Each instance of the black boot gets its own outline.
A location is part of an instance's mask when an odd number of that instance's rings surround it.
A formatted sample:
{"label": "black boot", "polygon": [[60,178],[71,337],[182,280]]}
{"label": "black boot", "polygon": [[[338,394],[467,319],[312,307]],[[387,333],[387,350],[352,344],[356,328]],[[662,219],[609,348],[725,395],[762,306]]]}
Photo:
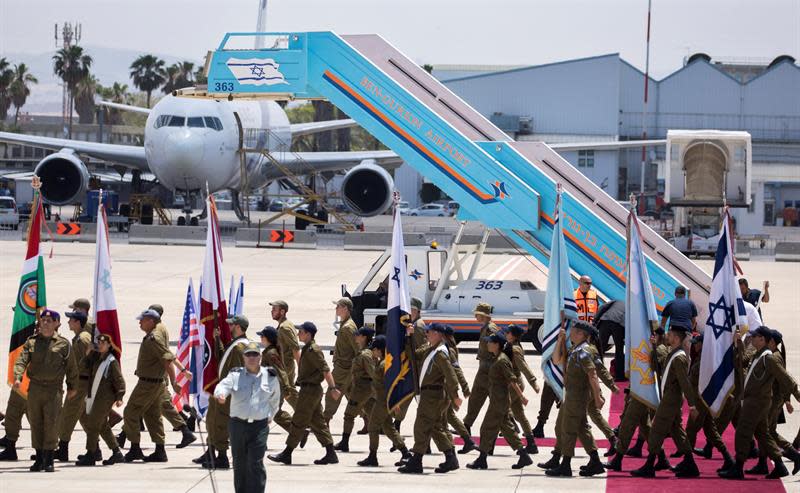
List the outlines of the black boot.
{"label": "black boot", "polygon": [[42,453],[43,458],[42,459],[42,472],[54,472],[54,450],[43,450]]}
{"label": "black boot", "polygon": [[745,471],[745,474],[750,475],[765,475],[769,472],[766,457],[759,457],[757,464],[753,467]]}
{"label": "black boot", "polygon": [[537,464],[537,468],[538,467],[545,470],[552,469],[558,466],[560,462],[561,458],[560,452],[552,451],[552,457],[548,461],[541,463]]}
{"label": "black boot", "polygon": [[123,429],[116,437],[116,439],[120,448],[125,448],[126,438],[126,434],[124,430]]}
{"label": "black boot", "polygon": [[[227,452],[224,450],[217,450],[217,454],[213,463],[213,470],[214,469],[218,469],[225,470],[230,469],[230,463],[227,456]],[[201,465],[205,469],[211,469],[212,465],[210,462],[206,462]]]}
{"label": "black boot", "polygon": [[[100,450],[99,445],[95,450],[95,451],[92,455],[95,461],[95,462],[99,462],[103,460],[101,448]],[[79,461],[87,454],[81,454],[77,456],[77,460]]]}
{"label": "black boot", "polygon": [[393,423],[394,427],[397,432],[400,432],[400,429],[402,421],[400,420],[395,419]]}
{"label": "black boot", "polygon": [[213,446],[209,445],[205,452],[200,456],[192,460],[193,463],[202,465],[203,464],[211,461],[211,456],[215,456],[216,452]]}
{"label": "black boot", "polygon": [[276,455],[268,455],[268,459],[274,462],[282,463],[286,465],[292,465],[292,448],[286,447],[283,451]]}
{"label": "black boot", "polygon": [[656,474],[656,470],[654,466],[658,454],[650,454],[647,459],[645,463],[641,468],[634,470],[630,472],[631,476],[638,477],[653,478]]}
{"label": "black boot", "polygon": [[599,455],[597,451],[590,452],[590,460],[585,466],[581,468],[580,476],[584,477],[588,477],[604,473],[605,471],[602,463],[599,458]]}
{"label": "black boot", "polygon": [[439,465],[439,467],[435,468],[434,472],[439,473],[445,473],[459,469],[460,466],[457,459],[456,452],[454,448],[453,448],[444,452],[445,458],[445,462]]}
{"label": "black boot", "polygon": [[646,441],[640,435],[636,441],[634,445],[628,449],[625,453],[626,456],[633,457],[643,457],[643,447]]}
{"label": "black boot", "polygon": [[617,439],[616,436],[612,436],[609,440],[609,446],[607,450],[604,454],[604,457],[609,457],[615,454],[615,448]]}
{"label": "black boot", "polygon": [[463,437],[464,443],[462,448],[458,452],[458,454],[465,454],[478,449],[477,445],[475,443],[470,436]]}
{"label": "black boot", "polygon": [[774,468],[767,476],[766,474],[766,479],[779,479],[788,476],[789,472],[786,467],[782,460],[774,461]]}
{"label": "black boot", "polygon": [[299,448],[304,448],[308,440],[310,434],[310,430],[306,429],[299,443]]}
{"label": "black boot", "polygon": [[87,450],[86,454],[80,455],[79,454],[78,459],[75,463],[75,466],[95,466],[96,461],[95,460],[95,454],[92,452]]}
{"label": "black boot", "polygon": [[562,457],[561,463],[554,468],[546,470],[545,473],[547,476],[554,477],[572,477],[571,462],[571,457]]}
{"label": "black boot", "polygon": [[314,464],[318,465],[337,464],[339,461],[333,445],[326,445],[326,455],[319,459],[314,461]]}
{"label": "black boot", "polygon": [[538,453],[538,448],[535,442],[535,438],[533,434],[534,433],[530,433],[525,435],[526,443],[527,443],[525,449],[524,449],[527,454],[532,454],[534,455]]}
{"label": "black boot", "polygon": [[196,429],[196,418],[194,414],[193,413],[189,415],[188,419],[185,420],[187,428],[193,433]]}
{"label": "black boot", "polygon": [[527,453],[526,449],[522,448],[516,453],[520,456],[516,464],[512,465],[512,469],[521,469],[532,464],[533,462],[531,458]]}
{"label": "black boot", "polygon": [[471,463],[469,463],[465,466],[470,469],[481,470],[488,469],[487,458],[487,454],[483,452],[480,452],[479,457]]}
{"label": "black boot", "polygon": [[334,446],[334,450],[344,452],[349,452],[349,441],[350,433],[343,433],[340,442]]}
{"label": "black boot", "polygon": [[54,458],[61,462],[69,462],[68,442],[63,441],[59,440],[58,444],[58,448],[54,455]]}
{"label": "black boot", "polygon": [[398,467],[398,472],[402,473],[419,474],[423,474],[422,459],[422,454],[413,453],[407,462],[402,466]]}
{"label": "black boot", "polygon": [[102,463],[104,466],[111,465],[124,462],[125,460],[119,448],[117,448],[112,451],[112,455],[107,460],[103,460]]}
{"label": "black boot", "polygon": [[684,459],[681,463],[680,469],[675,472],[675,476],[681,478],[692,478],[699,477],[700,473],[698,468],[694,460],[692,452],[687,452],[684,457]]}
{"label": "black boot", "polygon": [[704,448],[700,449],[701,448],[694,448],[693,451],[695,454],[706,459],[710,459],[712,456],[713,449],[710,443],[707,443]]}
{"label": "black boot", "polygon": [[376,452],[377,451],[371,450],[366,458],[362,460],[357,462],[357,466],[368,467],[378,467],[379,465]]}
{"label": "black boot", "polygon": [[604,465],[605,469],[613,471],[621,472],[622,468],[623,454],[618,453],[613,456],[610,462]]}
{"label": "black boot", "polygon": [[180,430],[182,434],[182,439],[180,443],[175,447],[181,449],[196,441],[197,439],[195,435],[188,427],[188,425],[184,425]]}
{"label": "black boot", "polygon": [[672,468],[670,463],[666,456],[665,452],[662,450],[658,452],[657,456],[657,460],[654,467],[655,471],[666,470],[671,470]]}
{"label": "black boot", "polygon": [[735,465],[734,461],[727,450],[725,449],[721,451],[723,459],[723,463],[721,467],[717,471],[717,473],[731,468]]}
{"label": "black boot", "polygon": [[41,449],[35,449],[35,458],[34,463],[30,466],[29,471],[32,472],[40,472],[43,467],[43,455]]}
{"label": "black boot", "polygon": [[795,475],[800,469],[800,453],[795,448],[791,447],[784,451],[784,456],[793,461],[794,465],[792,471],[792,475]]}
{"label": "black boot", "polygon": [[544,438],[544,421],[539,420],[536,425],[532,431],[532,433],[535,438]]}
{"label": "black boot", "polygon": [[18,460],[17,452],[16,451],[15,442],[11,442],[9,441],[4,450],[0,454],[0,461],[14,461]]}
{"label": "black boot", "polygon": [[719,472],[718,476],[724,479],[744,479],[744,474],[743,469],[744,465],[744,461],[737,460],[735,464],[729,469]]}
{"label": "black boot", "polygon": [[168,458],[165,449],[164,444],[156,444],[154,452],[144,458],[144,462],[167,462]]}
{"label": "black boot", "polygon": [[10,440],[7,436],[3,436],[0,440],[0,447],[7,447],[16,443],[16,441],[14,441]]}
{"label": "black boot", "polygon": [[399,467],[407,463],[407,462],[411,456],[411,454],[407,448],[403,447],[398,450],[400,451],[402,455],[400,460],[394,464],[397,467]]}
{"label": "black boot", "polygon": [[138,443],[131,443],[129,451],[124,455],[124,461],[127,463],[135,461],[140,460],[144,461],[145,459],[144,455]]}

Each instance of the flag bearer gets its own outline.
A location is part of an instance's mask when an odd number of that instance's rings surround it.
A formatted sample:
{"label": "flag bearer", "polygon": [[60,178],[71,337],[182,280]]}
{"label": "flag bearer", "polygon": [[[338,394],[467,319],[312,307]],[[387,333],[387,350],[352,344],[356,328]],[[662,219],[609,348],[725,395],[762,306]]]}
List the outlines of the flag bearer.
{"label": "flag bearer", "polygon": [[[426,323],[421,317],[422,303],[421,299],[412,296],[410,303],[411,313],[410,311],[411,322],[414,327],[414,332],[413,339],[414,345],[418,350],[428,343],[425,334]],[[401,423],[405,418],[412,399],[407,399],[401,404],[397,410],[391,413],[395,418],[394,425],[396,430],[399,431]]]}

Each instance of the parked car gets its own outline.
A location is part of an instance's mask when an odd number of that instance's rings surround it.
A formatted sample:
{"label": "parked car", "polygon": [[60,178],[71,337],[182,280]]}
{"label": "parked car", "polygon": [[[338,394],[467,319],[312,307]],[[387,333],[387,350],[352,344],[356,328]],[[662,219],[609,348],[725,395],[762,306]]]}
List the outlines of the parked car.
{"label": "parked car", "polygon": [[283,201],[276,199],[275,199],[270,202],[268,209],[271,212],[279,212],[283,211],[285,207],[285,203]]}
{"label": "parked car", "polygon": [[413,209],[409,212],[409,216],[436,216],[443,217],[449,215],[449,212],[443,204],[431,203],[429,204],[425,204],[419,208]]}
{"label": "parked car", "polygon": [[403,201],[399,201],[398,204],[397,209],[401,216],[402,215],[409,215],[411,208],[410,210],[409,202]]}
{"label": "parked car", "polygon": [[0,227],[8,227],[17,230],[19,225],[19,216],[15,199],[12,197],[4,196],[0,196]]}

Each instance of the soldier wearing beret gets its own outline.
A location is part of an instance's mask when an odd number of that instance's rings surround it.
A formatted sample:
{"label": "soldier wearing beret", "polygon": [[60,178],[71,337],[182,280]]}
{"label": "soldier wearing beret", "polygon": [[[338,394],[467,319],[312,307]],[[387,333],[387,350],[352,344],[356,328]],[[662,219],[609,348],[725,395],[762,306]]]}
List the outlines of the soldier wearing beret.
{"label": "soldier wearing beret", "polygon": [[[350,385],[351,369],[353,360],[360,351],[355,339],[355,335],[358,328],[350,316],[353,308],[353,302],[348,298],[342,298],[334,302],[336,315],[340,323],[336,338],[333,355],[333,368],[332,375],[338,390],[350,399],[348,392]],[[324,417],[329,422],[338,410],[341,400],[333,397],[332,388],[329,388],[325,398]]]}
{"label": "soldier wearing beret", "polygon": [[356,332],[355,339],[361,350],[353,359],[350,372],[350,387],[344,392],[349,395],[347,406],[345,410],[343,430],[341,441],[334,447],[336,451],[349,452],[349,438],[353,430],[355,418],[362,413],[369,415],[375,402],[372,386],[372,375],[374,371],[374,362],[372,356],[372,352],[368,347],[375,333],[373,329],[362,327]]}
{"label": "soldier wearing beret", "polygon": [[[492,307],[489,303],[479,302],[473,312],[477,321],[482,324],[479,335],[479,344],[477,358],[479,361],[479,368],[474,379],[468,403],[467,413],[463,421],[464,425],[470,430],[489,394],[489,387],[488,372],[495,357],[488,350],[486,338],[499,330],[497,326],[493,323],[491,317]],[[459,453],[465,453],[469,451],[468,447],[464,447]]]}

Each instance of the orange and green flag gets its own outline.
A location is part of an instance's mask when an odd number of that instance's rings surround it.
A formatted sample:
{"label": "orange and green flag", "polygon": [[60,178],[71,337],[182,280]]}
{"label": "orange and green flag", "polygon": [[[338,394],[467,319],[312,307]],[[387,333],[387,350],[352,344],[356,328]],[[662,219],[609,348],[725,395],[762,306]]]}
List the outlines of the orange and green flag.
{"label": "orange and green flag", "polygon": [[[33,335],[35,330],[38,314],[46,305],[45,275],[43,257],[40,250],[41,231],[44,220],[44,216],[41,198],[37,190],[34,195],[31,219],[29,225],[26,254],[14,310],[14,315],[9,347],[8,382],[11,386],[14,382],[14,366],[18,357],[27,338]],[[27,396],[28,380],[26,376],[22,383],[22,395]]]}

